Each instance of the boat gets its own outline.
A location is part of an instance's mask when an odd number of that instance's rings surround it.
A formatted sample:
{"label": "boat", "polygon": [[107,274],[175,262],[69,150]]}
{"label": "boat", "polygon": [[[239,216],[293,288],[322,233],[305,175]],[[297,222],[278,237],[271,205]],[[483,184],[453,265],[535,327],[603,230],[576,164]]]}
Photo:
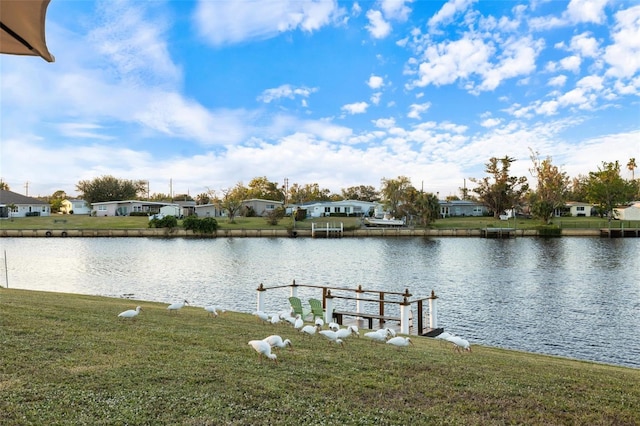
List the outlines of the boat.
{"label": "boat", "polygon": [[405,220],[403,219],[388,218],[364,218],[364,222],[365,226],[370,227],[401,227],[405,225]]}

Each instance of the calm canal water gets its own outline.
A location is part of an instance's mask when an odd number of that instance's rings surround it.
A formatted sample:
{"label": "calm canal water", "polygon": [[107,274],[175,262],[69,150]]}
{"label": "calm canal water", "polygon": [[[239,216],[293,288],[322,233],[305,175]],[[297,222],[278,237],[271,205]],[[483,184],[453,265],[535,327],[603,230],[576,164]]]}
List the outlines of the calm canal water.
{"label": "calm canal water", "polygon": [[[640,368],[640,239],[576,238],[550,239],[524,238],[501,240],[474,238],[411,238],[315,239],[258,238],[246,239],[69,238],[63,239],[1,238],[0,244],[6,253],[9,286],[15,288],[119,297],[130,292],[138,299],[171,303],[185,298],[197,306],[213,303],[232,310],[250,312],[255,311],[258,285],[262,283],[267,287],[289,284],[295,279],[297,283],[393,291],[408,289],[415,297],[428,296],[433,289],[438,296],[439,327],[468,339],[471,343],[561,356]],[[266,292],[266,308],[274,311],[286,308],[289,288]],[[300,288],[299,296],[303,299],[321,296],[318,289]],[[123,300],[123,309],[132,304]]]}

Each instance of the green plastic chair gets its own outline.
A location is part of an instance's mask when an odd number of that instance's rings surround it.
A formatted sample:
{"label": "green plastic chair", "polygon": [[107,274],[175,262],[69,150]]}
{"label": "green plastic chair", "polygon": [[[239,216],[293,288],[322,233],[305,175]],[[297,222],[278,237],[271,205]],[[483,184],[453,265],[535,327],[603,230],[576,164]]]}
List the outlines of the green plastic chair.
{"label": "green plastic chair", "polygon": [[296,315],[300,315],[303,320],[312,312],[303,308],[301,300],[297,297],[293,297],[289,297],[289,301],[291,306],[294,312],[294,316]]}
{"label": "green plastic chair", "polygon": [[311,308],[311,313],[313,314],[313,318],[314,320],[318,317],[322,319],[324,319],[324,310],[322,306],[322,302],[320,300],[312,298],[313,299],[309,299],[309,304]]}

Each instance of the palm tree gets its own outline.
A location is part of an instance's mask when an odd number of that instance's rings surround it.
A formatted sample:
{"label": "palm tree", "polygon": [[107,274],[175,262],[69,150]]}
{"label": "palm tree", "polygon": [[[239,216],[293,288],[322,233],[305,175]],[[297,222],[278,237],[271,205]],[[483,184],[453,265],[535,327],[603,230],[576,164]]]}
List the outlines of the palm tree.
{"label": "palm tree", "polygon": [[634,171],[637,166],[636,163],[635,158],[630,158],[629,162],[627,164],[627,168],[631,171],[632,175],[632,181],[635,180]]}

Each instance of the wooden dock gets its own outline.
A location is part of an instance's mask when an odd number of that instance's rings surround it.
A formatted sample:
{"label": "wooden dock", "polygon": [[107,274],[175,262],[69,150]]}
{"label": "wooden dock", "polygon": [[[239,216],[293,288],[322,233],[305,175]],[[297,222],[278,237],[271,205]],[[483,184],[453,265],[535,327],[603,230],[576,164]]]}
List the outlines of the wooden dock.
{"label": "wooden dock", "polygon": [[640,237],[640,228],[626,228],[628,229],[618,228],[613,229],[611,228],[600,229],[600,236],[606,238],[619,238]]}
{"label": "wooden dock", "polygon": [[481,230],[481,236],[485,238],[510,238],[515,237],[516,232],[515,228],[485,228]]}
{"label": "wooden dock", "polygon": [[312,238],[320,237],[329,238],[342,238],[344,231],[344,225],[341,221],[339,224],[333,223],[317,223],[313,222],[312,225],[312,230],[311,232]]}

